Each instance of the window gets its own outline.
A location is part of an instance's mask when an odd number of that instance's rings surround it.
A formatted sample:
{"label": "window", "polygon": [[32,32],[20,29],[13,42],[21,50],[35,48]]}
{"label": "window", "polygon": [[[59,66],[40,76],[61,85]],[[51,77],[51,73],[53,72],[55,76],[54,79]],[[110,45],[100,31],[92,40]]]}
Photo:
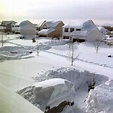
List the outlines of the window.
{"label": "window", "polygon": [[70,32],[73,32],[74,30],[74,28],[70,28]]}
{"label": "window", "polygon": [[64,28],[66,29],[63,31],[68,32],[68,28]]}
{"label": "window", "polygon": [[19,25],[14,26],[17,27],[19,27]]}
{"label": "window", "polygon": [[77,27],[76,31],[80,31],[82,29],[78,29]]}

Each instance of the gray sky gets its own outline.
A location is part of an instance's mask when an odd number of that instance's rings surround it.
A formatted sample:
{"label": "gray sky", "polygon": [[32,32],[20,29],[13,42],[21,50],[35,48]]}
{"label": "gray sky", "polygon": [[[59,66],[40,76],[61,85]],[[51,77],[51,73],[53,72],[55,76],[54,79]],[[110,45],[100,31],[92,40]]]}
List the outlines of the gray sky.
{"label": "gray sky", "polygon": [[109,23],[113,24],[113,0],[0,0],[0,20],[13,20],[18,21],[27,19],[33,22],[38,23],[42,20],[63,20],[64,22],[68,22],[72,20],[82,20],[91,19],[97,24],[102,24]]}

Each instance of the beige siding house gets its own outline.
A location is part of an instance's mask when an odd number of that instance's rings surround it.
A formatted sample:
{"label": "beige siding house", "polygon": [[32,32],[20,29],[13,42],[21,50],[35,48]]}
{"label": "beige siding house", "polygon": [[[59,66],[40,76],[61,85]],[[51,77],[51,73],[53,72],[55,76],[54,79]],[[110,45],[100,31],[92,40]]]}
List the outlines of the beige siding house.
{"label": "beige siding house", "polygon": [[39,28],[38,26],[39,31],[38,32],[39,37],[41,37],[42,36],[55,38],[56,37],[57,38],[62,36],[62,26],[65,24],[61,21],[44,21],[40,26]]}

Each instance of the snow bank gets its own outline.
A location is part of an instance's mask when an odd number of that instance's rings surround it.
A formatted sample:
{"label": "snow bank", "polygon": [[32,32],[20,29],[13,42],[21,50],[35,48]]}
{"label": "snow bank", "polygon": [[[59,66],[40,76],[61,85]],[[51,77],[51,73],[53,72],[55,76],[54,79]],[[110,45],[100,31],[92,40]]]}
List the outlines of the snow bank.
{"label": "snow bank", "polygon": [[94,88],[95,88],[99,85],[105,83],[108,79],[108,77],[102,75],[91,73],[87,71],[84,71],[82,72],[73,68],[58,68],[60,69],[51,70],[44,72],[46,73],[40,74],[34,78],[37,83],[34,85],[23,89],[18,92],[21,95],[35,105],[44,111],[46,106],[50,106],[50,108],[57,106],[60,103],[66,100],[70,101],[72,102],[73,100],[75,104],[74,105],[71,109],[69,106],[67,110],[64,109],[62,113],[75,113],[75,111],[79,113],[84,113],[86,104],[85,105],[86,98],[88,95],[88,83],[92,83],[95,82],[95,84]]}
{"label": "snow bank", "polygon": [[75,98],[75,93],[73,84],[66,80],[59,78],[55,78],[47,80],[37,83],[31,87],[31,86],[27,88],[23,89],[17,93],[21,94],[24,98],[25,98],[31,102],[42,110],[45,111],[46,106],[50,106],[50,108],[55,107],[53,106],[58,106],[61,102],[66,101],[71,101],[69,102],[73,101],[74,96]]}
{"label": "snow bank", "polygon": [[102,84],[98,86],[93,90],[91,91],[88,97],[86,102],[87,104],[87,105],[86,109],[87,113],[113,113],[113,80],[110,80],[112,81],[108,81],[106,84]]}
{"label": "snow bank", "polygon": [[101,75],[93,73],[87,72],[89,71],[84,71],[82,72],[73,68],[62,68],[64,67],[54,70],[50,70],[36,77],[35,78],[35,79],[37,82],[45,80],[51,78],[60,78],[68,80],[73,83],[76,89],[80,87],[80,86],[88,81],[92,81],[94,80],[96,81],[96,85],[98,85],[102,83],[103,83],[108,80],[108,77]]}
{"label": "snow bank", "polygon": [[82,72],[73,68],[60,68],[56,70],[50,70],[41,75],[37,76],[35,79],[38,83],[38,81],[42,81],[50,78],[62,78],[67,80],[71,82],[74,86],[76,94],[75,98],[72,99],[74,100],[76,104],[76,107],[73,111],[72,109],[72,113],[76,111],[75,110],[78,108],[79,110],[83,110],[83,112],[86,105],[85,102],[86,98],[88,95],[88,88],[89,88],[88,84],[91,83],[91,85],[94,81],[95,83],[95,84],[94,88],[101,84],[105,83],[108,79],[108,77],[101,75],[93,73],[87,72],[89,71],[84,71]]}

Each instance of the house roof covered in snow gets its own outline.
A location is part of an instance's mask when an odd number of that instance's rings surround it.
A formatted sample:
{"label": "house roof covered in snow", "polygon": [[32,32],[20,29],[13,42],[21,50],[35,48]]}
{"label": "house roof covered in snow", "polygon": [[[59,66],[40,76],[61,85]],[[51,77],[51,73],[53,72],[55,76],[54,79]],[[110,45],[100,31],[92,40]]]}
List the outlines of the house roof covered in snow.
{"label": "house roof covered in snow", "polygon": [[37,23],[37,27],[41,27],[46,21],[45,19],[44,21],[41,21],[38,25]]}
{"label": "house roof covered in snow", "polygon": [[85,37],[87,35],[87,31],[74,31],[70,34],[73,36],[78,36]]}
{"label": "house roof covered in snow", "polygon": [[83,25],[82,30],[87,30],[87,33],[95,29],[99,30],[98,29],[97,27],[92,20],[90,20],[86,21]]}
{"label": "house roof covered in snow", "polygon": [[16,25],[21,25],[32,24],[30,21],[26,20],[24,21],[20,21],[15,24]]}
{"label": "house roof covered in snow", "polygon": [[11,23],[11,24],[15,24],[17,22],[13,21],[3,21],[2,20],[1,25],[7,25]]}
{"label": "house roof covered in snow", "polygon": [[74,21],[71,21],[67,24],[64,25],[63,28],[82,28],[85,21],[76,20],[72,20]]}
{"label": "house roof covered in snow", "polygon": [[84,36],[82,37],[86,36],[92,31],[96,29],[97,30],[100,32],[99,30],[92,20],[87,20],[89,21],[84,22],[82,26],[81,31],[74,31],[72,32],[72,36]]}
{"label": "house roof covered in snow", "polygon": [[53,28],[57,26],[58,24],[62,22],[63,21],[45,21],[44,24],[45,24],[47,28]]}
{"label": "house roof covered in snow", "polygon": [[26,20],[25,21],[21,21],[16,23],[15,26],[15,27],[18,26],[22,28],[31,28],[32,30],[32,28],[35,29],[36,29],[35,25],[30,22],[31,21]]}
{"label": "house roof covered in snow", "polygon": [[43,29],[37,33],[40,35],[43,35],[41,34],[46,35],[54,31],[56,29],[51,28],[49,29]]}

